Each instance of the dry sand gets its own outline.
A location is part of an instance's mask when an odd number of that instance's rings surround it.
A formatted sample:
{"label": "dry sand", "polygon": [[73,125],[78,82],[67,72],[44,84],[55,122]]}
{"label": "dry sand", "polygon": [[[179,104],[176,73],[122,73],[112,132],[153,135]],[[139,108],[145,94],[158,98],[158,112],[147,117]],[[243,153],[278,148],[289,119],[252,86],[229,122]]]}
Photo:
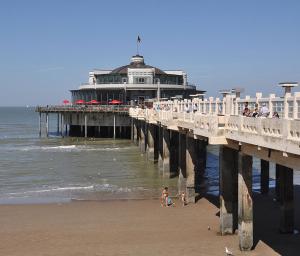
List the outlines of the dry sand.
{"label": "dry sand", "polygon": [[251,252],[241,253],[238,248],[238,235],[222,236],[218,234],[219,224],[218,209],[210,202],[203,198],[194,205],[161,208],[158,201],[150,200],[115,201],[99,202],[74,202],[61,204],[17,205],[0,205],[0,255],[20,255],[24,256],[29,255],[120,255],[182,255],[225,255],[224,247],[227,246],[236,255],[278,255],[269,247],[259,240],[255,250]]}

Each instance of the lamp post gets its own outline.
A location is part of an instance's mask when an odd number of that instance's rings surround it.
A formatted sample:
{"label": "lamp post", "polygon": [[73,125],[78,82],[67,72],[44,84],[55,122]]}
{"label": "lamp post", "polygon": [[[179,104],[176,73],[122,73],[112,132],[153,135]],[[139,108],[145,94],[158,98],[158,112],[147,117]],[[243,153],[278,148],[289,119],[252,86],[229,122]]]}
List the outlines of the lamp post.
{"label": "lamp post", "polygon": [[286,93],[291,93],[291,89],[294,87],[297,87],[298,85],[298,83],[296,82],[282,82],[277,85],[285,89],[285,91],[284,95],[288,94]]}

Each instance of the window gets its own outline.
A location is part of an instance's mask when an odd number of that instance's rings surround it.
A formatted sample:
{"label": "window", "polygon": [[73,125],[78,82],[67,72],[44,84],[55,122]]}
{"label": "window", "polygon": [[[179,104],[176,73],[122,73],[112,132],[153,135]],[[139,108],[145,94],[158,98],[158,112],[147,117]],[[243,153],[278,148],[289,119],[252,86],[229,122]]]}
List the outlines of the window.
{"label": "window", "polygon": [[145,83],[145,79],[143,78],[138,78],[138,83]]}

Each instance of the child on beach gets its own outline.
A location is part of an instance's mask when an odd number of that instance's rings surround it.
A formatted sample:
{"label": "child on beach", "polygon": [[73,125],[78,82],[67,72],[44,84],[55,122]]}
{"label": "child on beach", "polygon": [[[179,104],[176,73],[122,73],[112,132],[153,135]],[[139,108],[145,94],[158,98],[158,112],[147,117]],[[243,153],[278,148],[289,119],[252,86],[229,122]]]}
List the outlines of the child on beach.
{"label": "child on beach", "polygon": [[161,206],[164,207],[162,206],[167,206],[168,191],[168,187],[164,187],[163,191],[162,189],[161,200]]}
{"label": "child on beach", "polygon": [[186,199],[185,192],[182,192],[181,194],[181,198],[182,206],[185,206],[186,204]]}

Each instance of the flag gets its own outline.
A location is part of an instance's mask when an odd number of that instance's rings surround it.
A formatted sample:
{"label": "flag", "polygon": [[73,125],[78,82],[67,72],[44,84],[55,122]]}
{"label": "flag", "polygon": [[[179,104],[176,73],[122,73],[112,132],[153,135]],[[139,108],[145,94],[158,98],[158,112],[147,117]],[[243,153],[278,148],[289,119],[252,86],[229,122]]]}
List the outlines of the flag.
{"label": "flag", "polygon": [[141,41],[141,39],[138,35],[137,42],[140,43]]}

